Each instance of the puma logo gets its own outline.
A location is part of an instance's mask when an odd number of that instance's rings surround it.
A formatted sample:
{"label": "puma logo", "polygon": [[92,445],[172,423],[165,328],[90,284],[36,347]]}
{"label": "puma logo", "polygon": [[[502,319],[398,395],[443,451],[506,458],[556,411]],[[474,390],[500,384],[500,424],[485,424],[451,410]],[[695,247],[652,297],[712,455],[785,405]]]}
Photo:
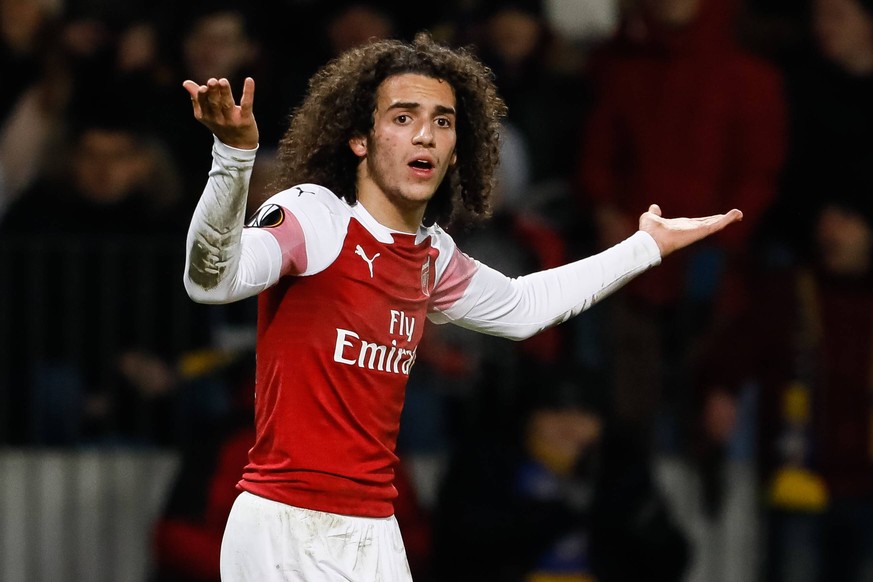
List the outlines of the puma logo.
{"label": "puma logo", "polygon": [[356,245],[355,254],[360,256],[367,264],[369,269],[370,276],[372,279],[374,275],[373,268],[373,263],[380,255],[380,253],[376,253],[372,258],[367,257],[364,251],[360,245]]}

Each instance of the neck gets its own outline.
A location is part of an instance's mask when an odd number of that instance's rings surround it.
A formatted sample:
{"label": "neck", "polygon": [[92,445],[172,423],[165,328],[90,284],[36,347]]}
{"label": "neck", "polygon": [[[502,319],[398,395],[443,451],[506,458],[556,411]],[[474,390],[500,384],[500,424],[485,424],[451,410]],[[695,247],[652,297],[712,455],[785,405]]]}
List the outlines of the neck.
{"label": "neck", "polygon": [[425,199],[406,198],[398,192],[393,195],[389,192],[385,192],[379,182],[371,177],[366,160],[358,164],[356,184],[357,199],[374,219],[383,226],[396,231],[413,234],[417,233],[422,222],[429,198]]}
{"label": "neck", "polygon": [[393,203],[373,184],[365,185],[359,184],[357,195],[358,201],[377,222],[390,229],[401,232],[415,234],[421,226],[425,210],[427,204],[410,204],[408,208],[401,207]]}

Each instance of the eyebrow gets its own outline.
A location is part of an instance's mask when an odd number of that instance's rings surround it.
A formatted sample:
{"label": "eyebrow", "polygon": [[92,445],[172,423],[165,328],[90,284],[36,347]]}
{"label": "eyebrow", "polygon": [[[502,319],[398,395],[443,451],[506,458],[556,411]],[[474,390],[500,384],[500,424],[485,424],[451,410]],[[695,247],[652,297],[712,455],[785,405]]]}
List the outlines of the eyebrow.
{"label": "eyebrow", "polygon": [[[409,109],[413,110],[421,108],[421,104],[416,102],[397,102],[390,105],[387,110],[389,111],[395,109]],[[442,105],[437,105],[435,108],[435,113],[443,115],[456,115],[456,111],[454,107]]]}

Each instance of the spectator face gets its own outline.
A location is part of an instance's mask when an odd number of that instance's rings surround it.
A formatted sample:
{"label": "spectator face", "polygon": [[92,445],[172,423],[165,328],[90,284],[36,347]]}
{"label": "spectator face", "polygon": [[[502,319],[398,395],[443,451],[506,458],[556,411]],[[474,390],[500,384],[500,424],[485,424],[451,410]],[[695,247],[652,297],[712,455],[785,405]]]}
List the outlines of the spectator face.
{"label": "spectator face", "polygon": [[534,411],[528,423],[528,448],[540,460],[559,473],[569,472],[579,460],[599,439],[602,429],[602,420],[588,411],[566,408],[564,409],[542,409]]}
{"label": "spectator face", "polygon": [[859,54],[873,58],[873,17],[863,9],[857,0],[814,0],[813,11],[813,21],[814,31],[819,48],[825,57],[838,63],[847,63],[854,62]]}
{"label": "spectator face", "polygon": [[682,26],[689,23],[696,17],[700,3],[704,0],[642,0],[643,6],[653,19],[661,23],[670,26]]}
{"label": "spectator face", "polygon": [[828,206],[820,215],[816,232],[820,257],[825,268],[830,272],[837,274],[860,274],[866,272],[870,266],[871,250],[873,250],[873,232],[869,223],[859,213],[836,206]]}
{"label": "spectator face", "polygon": [[78,190],[89,199],[97,202],[112,203],[123,199],[134,191],[144,182],[149,170],[148,156],[133,134],[119,130],[95,129],[86,130],[80,137],[74,160],[74,177]]}
{"label": "spectator face", "polygon": [[0,34],[6,43],[16,51],[27,51],[31,49],[38,32],[46,17],[47,10],[40,0],[0,0]]}
{"label": "spectator face", "polygon": [[543,23],[535,16],[520,10],[510,8],[498,12],[489,20],[487,29],[489,41],[492,50],[508,63],[513,64],[523,62],[533,54],[538,46],[543,29]]}
{"label": "spectator face", "polygon": [[238,74],[244,67],[250,63],[254,55],[254,46],[246,33],[244,18],[239,14],[232,12],[225,12],[206,16],[197,21],[187,36],[184,43],[184,55],[188,71],[194,80],[204,83],[210,78],[232,77]]}
{"label": "spectator face", "polygon": [[342,12],[329,23],[327,32],[332,51],[336,54],[340,54],[352,48],[363,45],[374,39],[390,38],[393,34],[393,25],[389,18],[375,9],[362,5],[355,5]]}

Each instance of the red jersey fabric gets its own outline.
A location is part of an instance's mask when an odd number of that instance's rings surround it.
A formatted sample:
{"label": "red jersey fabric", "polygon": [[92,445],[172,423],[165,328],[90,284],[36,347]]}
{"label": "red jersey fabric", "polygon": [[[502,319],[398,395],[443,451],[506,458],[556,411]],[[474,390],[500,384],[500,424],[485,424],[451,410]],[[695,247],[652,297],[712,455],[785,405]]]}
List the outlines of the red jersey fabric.
{"label": "red jersey fabric", "polygon": [[416,245],[414,235],[393,234],[394,243],[381,243],[358,221],[352,217],[339,255],[326,269],[309,277],[285,277],[260,295],[259,306],[256,406],[258,436],[239,487],[252,493],[298,507],[359,516],[383,517],[393,515],[395,447],[407,379],[425,323],[429,296],[433,288],[437,250],[430,245],[430,236]]}

